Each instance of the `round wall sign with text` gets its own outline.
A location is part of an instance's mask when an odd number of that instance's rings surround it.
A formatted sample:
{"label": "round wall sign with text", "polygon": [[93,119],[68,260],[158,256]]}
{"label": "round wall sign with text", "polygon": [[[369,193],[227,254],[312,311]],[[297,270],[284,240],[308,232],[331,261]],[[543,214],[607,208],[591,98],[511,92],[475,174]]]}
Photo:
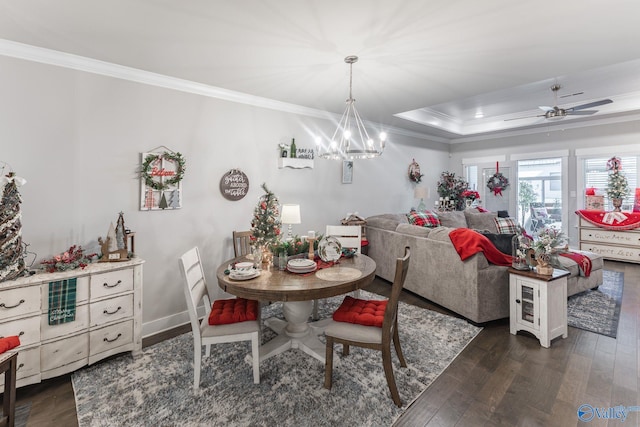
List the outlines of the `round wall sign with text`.
{"label": "round wall sign with text", "polygon": [[246,196],[249,189],[249,181],[247,176],[243,172],[238,169],[233,169],[223,175],[220,181],[220,190],[223,196],[224,197],[229,200],[234,201],[240,200]]}

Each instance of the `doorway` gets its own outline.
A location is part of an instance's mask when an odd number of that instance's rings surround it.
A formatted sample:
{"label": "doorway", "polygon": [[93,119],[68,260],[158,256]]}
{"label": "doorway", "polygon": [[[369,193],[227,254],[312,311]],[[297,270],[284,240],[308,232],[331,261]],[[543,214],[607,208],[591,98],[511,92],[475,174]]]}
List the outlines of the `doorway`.
{"label": "doorway", "polygon": [[518,185],[517,199],[518,211],[518,220],[528,233],[534,234],[547,227],[552,227],[562,230],[563,226],[562,219],[562,203],[563,199],[562,184],[562,158],[549,158],[545,159],[519,160],[517,165]]}

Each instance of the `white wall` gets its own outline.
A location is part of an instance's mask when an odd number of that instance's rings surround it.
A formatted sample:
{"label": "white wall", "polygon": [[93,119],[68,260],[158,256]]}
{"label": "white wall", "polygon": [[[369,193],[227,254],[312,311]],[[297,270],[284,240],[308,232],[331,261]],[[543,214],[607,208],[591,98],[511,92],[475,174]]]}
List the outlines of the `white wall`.
{"label": "white wall", "polygon": [[[348,212],[356,211],[365,216],[388,212],[404,212],[414,205],[413,188],[407,177],[408,165],[414,157],[421,165],[425,185],[431,188],[431,198],[425,202],[431,207],[435,198],[435,183],[449,161],[447,147],[431,142],[432,148],[421,148],[425,142],[393,134],[381,159],[355,161],[353,184],[341,185],[341,162],[316,159],[314,169],[277,169],[278,144],[295,137],[298,147],[314,147],[309,133],[319,129],[332,133],[334,125],[327,121],[234,103],[13,58],[0,57],[0,160],[11,164],[15,172],[29,181],[22,188],[23,239],[40,260],[61,252],[73,244],[94,248],[98,236],[105,236],[110,223],[115,222],[120,211],[124,212],[126,226],[136,232],[136,251],[144,260],[143,312],[144,334],[150,334],[186,321],[184,299],[177,262],[178,255],[197,244],[203,255],[210,290],[218,292],[214,269],[223,261],[232,257],[231,231],[249,228],[254,206],[262,193],[260,186],[264,181],[283,203],[300,203],[303,223],[292,228],[295,234],[305,234],[309,230],[323,230],[327,223],[336,223]],[[182,153],[186,160],[186,173],[183,183],[183,209],[148,212],[139,210],[139,179],[140,153],[163,145]],[[219,192],[219,180],[231,168],[240,168],[251,180],[248,196],[237,202],[226,201]]]}

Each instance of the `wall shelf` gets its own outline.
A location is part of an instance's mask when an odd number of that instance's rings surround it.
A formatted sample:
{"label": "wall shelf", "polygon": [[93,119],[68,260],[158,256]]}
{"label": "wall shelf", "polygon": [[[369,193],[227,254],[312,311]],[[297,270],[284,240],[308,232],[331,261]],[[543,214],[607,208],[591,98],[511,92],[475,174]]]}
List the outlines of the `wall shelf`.
{"label": "wall shelf", "polygon": [[278,168],[282,169],[286,167],[297,169],[308,168],[314,168],[314,159],[287,158],[280,157],[278,160]]}

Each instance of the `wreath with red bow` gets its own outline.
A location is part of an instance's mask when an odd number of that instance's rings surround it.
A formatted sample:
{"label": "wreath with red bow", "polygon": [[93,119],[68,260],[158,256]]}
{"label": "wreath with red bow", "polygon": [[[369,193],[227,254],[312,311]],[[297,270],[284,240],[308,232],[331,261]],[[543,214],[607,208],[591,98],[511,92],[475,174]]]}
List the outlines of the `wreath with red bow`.
{"label": "wreath with red bow", "polygon": [[487,184],[487,188],[494,193],[495,196],[502,195],[502,191],[508,188],[510,184],[508,178],[503,175],[499,170],[498,163],[496,163],[496,172],[488,179]]}

